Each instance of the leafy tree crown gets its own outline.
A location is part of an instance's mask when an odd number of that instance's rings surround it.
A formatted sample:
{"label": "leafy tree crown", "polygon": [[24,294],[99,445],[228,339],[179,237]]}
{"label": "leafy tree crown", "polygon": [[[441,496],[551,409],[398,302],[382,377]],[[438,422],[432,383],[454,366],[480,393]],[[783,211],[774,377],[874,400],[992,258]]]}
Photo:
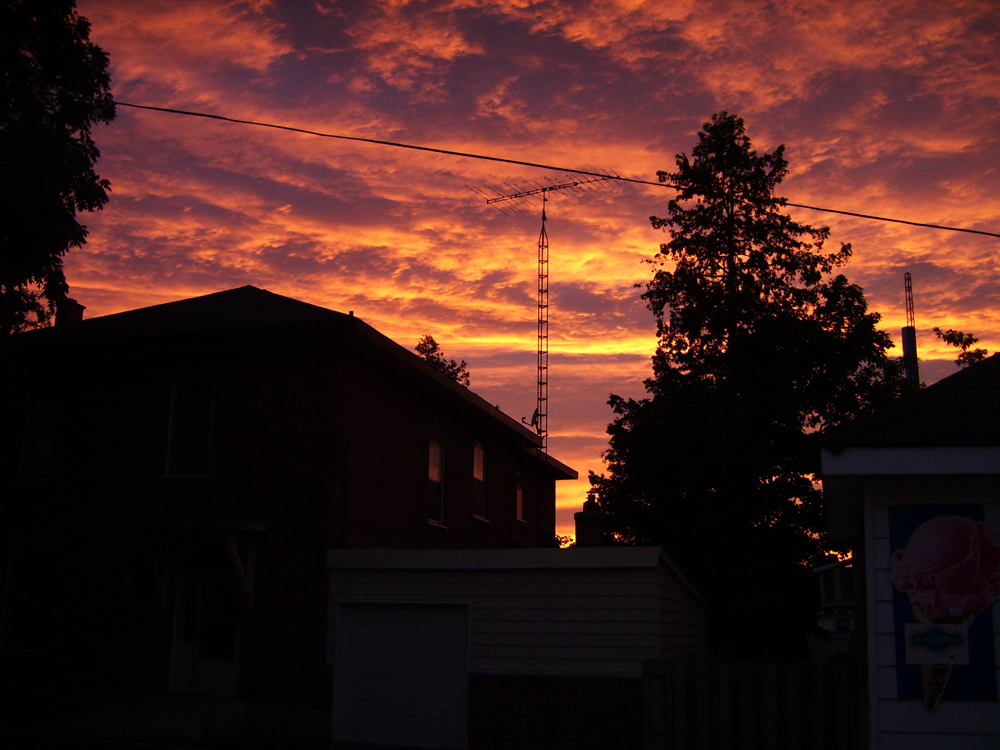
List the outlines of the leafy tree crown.
{"label": "leafy tree crown", "polygon": [[[606,514],[606,527],[620,543],[662,545],[723,615],[712,623],[714,641],[734,655],[771,659],[814,624],[813,580],[804,564],[824,554],[822,494],[815,480],[820,465],[816,433],[858,417],[898,397],[905,388],[901,364],[886,355],[892,340],[877,327],[879,316],[868,310],[862,289],[837,270],[851,258],[849,244],[831,252],[823,250],[830,231],[797,222],[783,212],[787,202],[775,192],[788,171],[783,146],[763,155],[753,149],[742,119],[721,111],[705,125],[691,154],[676,156],[676,171],[657,173],[678,190],[664,217],[651,217],[652,225],[671,233],[651,262],[655,269],[642,297],[655,317],[659,341],[643,400],[610,396],[615,418],[608,427],[607,474],[591,475],[591,496]],[[724,613],[752,611],[756,615],[727,619]]]}
{"label": "leafy tree crown", "polygon": [[[671,237],[650,262],[657,268],[642,297],[656,317],[659,340],[650,390],[681,375],[732,388],[734,398],[747,398],[778,389],[786,396],[794,395],[795,412],[801,425],[816,428],[852,419],[884,399],[880,387],[871,392],[865,382],[885,376],[894,381],[898,366],[885,358],[892,339],[876,327],[881,316],[869,311],[861,288],[833,271],[849,262],[852,247],[845,243],[835,252],[823,251],[830,230],[796,222],[781,210],[788,202],[774,192],[788,171],[783,146],[759,155],[752,147],[742,119],[722,111],[706,124],[690,157],[682,153],[676,157],[677,172],[658,172],[659,179],[677,186],[677,197],[668,202],[666,217],[650,217],[652,227],[670,230]],[[835,386],[847,379],[857,387],[848,392]]]}
{"label": "leafy tree crown", "polygon": [[961,350],[955,361],[960,367],[965,367],[982,361],[988,357],[988,350],[981,348],[971,348],[980,340],[974,335],[951,329],[944,331],[939,327],[935,327],[933,331],[936,336],[944,342]]}
{"label": "leafy tree crown", "polygon": [[430,366],[466,387],[470,387],[470,375],[467,369],[467,364],[464,360],[460,361],[446,359],[438,344],[432,336],[424,335],[414,349]]}
{"label": "leafy tree crown", "polygon": [[62,257],[70,248],[83,246],[88,231],[77,219],[77,212],[99,210],[108,201],[109,182],[96,174],[93,167],[100,154],[90,134],[94,124],[113,120],[115,111],[110,89],[107,54],[89,40],[90,22],[78,15],[72,0],[32,2],[25,0],[1,0],[0,5],[0,53],[3,57],[3,76],[0,80],[0,161],[4,177],[0,191],[0,332],[7,333],[46,323],[68,288],[63,271]]}

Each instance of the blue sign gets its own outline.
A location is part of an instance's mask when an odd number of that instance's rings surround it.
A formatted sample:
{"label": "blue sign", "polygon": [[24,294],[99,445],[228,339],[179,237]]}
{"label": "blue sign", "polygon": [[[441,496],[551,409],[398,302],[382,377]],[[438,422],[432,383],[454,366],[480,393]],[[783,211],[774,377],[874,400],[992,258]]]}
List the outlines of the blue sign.
{"label": "blue sign", "polygon": [[[921,615],[911,598],[894,586],[893,595],[897,690],[899,699],[925,700],[924,673],[933,664],[954,665],[944,687],[943,701],[962,701],[997,700],[996,662],[993,627],[993,607],[989,606],[969,618],[958,618],[969,622],[928,622],[934,618]],[[944,516],[961,516],[978,523],[986,520],[982,504],[889,506],[890,548],[892,552],[906,549],[915,531],[926,522]]]}

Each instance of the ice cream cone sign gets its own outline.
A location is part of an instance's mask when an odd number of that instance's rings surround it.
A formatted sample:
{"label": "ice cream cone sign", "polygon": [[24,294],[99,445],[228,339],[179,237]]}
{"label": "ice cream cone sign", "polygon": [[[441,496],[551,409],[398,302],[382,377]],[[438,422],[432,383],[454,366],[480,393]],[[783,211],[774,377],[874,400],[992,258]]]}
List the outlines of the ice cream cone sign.
{"label": "ice cream cone sign", "polygon": [[969,664],[968,627],[977,615],[991,606],[1000,590],[1000,545],[985,523],[957,515],[943,515],[926,520],[912,534],[906,547],[893,551],[890,562],[890,575],[893,585],[909,599],[916,622],[905,624],[905,651],[907,664],[920,664],[925,707],[931,711],[937,708],[944,693],[954,665]]}

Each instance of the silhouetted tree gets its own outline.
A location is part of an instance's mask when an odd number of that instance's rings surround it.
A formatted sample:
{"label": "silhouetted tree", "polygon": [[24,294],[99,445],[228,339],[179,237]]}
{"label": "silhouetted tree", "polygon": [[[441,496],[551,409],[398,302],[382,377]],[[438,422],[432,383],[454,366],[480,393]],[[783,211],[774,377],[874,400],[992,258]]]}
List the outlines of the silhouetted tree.
{"label": "silhouetted tree", "polygon": [[444,355],[434,338],[429,335],[424,335],[416,345],[415,349],[420,356],[433,367],[440,372],[466,387],[470,387],[470,376],[467,370],[467,364],[464,360],[460,362],[445,359]]}
{"label": "silhouetted tree", "polygon": [[979,340],[976,336],[951,329],[944,331],[936,326],[933,331],[938,338],[950,345],[961,349],[961,353],[957,357],[955,361],[962,368],[983,361],[988,355],[988,351],[982,348],[970,349]]}
{"label": "silhouetted tree", "polygon": [[73,0],[0,0],[0,36],[4,70],[0,85],[0,211],[0,331],[8,333],[45,324],[67,290],[61,257],[72,247],[83,246],[88,230],[77,221],[77,212],[99,210],[108,200],[109,181],[99,178],[92,167],[100,154],[91,137],[91,127],[98,122],[110,122],[115,114],[107,69],[108,56],[89,40],[89,22],[77,14]]}
{"label": "silhouetted tree", "polygon": [[795,222],[781,210],[787,201],[774,193],[787,170],[783,146],[762,155],[753,150],[741,118],[721,112],[707,122],[691,155],[676,156],[677,172],[657,174],[679,190],[663,218],[651,217],[652,226],[669,230],[671,237],[650,262],[657,268],[642,297],[656,317],[659,344],[653,359],[653,376],[645,382],[649,397],[639,400],[610,396],[616,419],[608,426],[607,474],[591,475],[591,495],[607,514],[610,528],[620,543],[662,545],[711,601],[713,641],[731,656],[772,658],[805,646],[804,633],[815,623],[814,584],[807,565],[824,551],[822,495],[814,480],[820,466],[815,433],[852,419],[898,397],[904,388],[901,365],[885,355],[892,340],[876,327],[881,316],[868,311],[862,289],[833,270],[849,261],[850,245],[828,254],[822,250],[829,230]]}

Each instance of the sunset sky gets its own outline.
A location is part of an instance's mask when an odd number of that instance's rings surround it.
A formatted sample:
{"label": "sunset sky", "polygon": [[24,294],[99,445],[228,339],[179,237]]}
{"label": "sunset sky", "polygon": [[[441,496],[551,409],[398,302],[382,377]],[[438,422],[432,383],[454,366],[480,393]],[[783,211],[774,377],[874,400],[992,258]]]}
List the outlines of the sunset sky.
{"label": "sunset sky", "polygon": [[[336,134],[408,143],[656,181],[656,170],[673,170],[675,154],[692,150],[703,122],[722,109],[741,116],[758,151],[785,144],[791,172],[779,191],[794,203],[1000,233],[1000,7],[993,1],[776,2],[447,0],[422,2],[78,0],[78,10],[92,22],[91,39],[110,54],[113,93],[118,101],[203,112]],[[487,205],[471,188],[504,192],[567,178],[565,173],[119,107],[117,120],[93,133],[102,153],[97,171],[113,185],[106,209],[83,219],[90,231],[88,244],[65,259],[70,291],[92,317],[250,284],[357,316],[411,350],[423,333],[435,336],[447,356],[468,361],[473,390],[515,418],[530,417],[535,405],[536,259],[541,203],[538,199],[509,214]],[[551,275],[549,453],[580,471],[581,481],[559,483],[559,533],[572,533],[572,515],[585,500],[587,470],[601,471],[611,393],[640,398],[655,343],[653,318],[639,297],[663,234],[650,228],[649,215],[663,215],[671,190],[615,181],[584,192],[555,191],[548,205]],[[796,220],[831,227],[830,247],[852,242],[855,256],[845,273],[861,286],[896,342],[904,319],[903,274],[912,272],[922,379],[928,383],[952,372],[955,352],[935,341],[933,326],[973,331],[991,353],[1000,349],[1000,238],[879,222],[803,209],[788,209]]]}

